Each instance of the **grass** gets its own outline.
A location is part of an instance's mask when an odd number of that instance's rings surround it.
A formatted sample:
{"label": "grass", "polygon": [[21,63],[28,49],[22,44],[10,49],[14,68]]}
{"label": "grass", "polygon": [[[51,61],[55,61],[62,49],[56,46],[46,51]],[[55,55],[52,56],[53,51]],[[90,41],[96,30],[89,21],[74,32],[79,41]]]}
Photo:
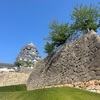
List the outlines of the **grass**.
{"label": "grass", "polygon": [[0,87],[0,92],[8,92],[21,91],[26,91],[27,90],[26,85],[22,84],[20,85],[16,85],[8,86]]}
{"label": "grass", "polygon": [[[83,90],[73,88],[67,87],[57,87],[55,88],[40,89],[36,90],[30,91],[23,90],[25,91],[16,91],[16,90],[15,88],[15,92],[11,92],[12,90],[10,91],[9,89],[9,92],[6,92],[6,90],[2,92],[1,91],[0,93],[0,100],[100,100],[100,94],[90,92]],[[1,89],[0,87],[0,92],[1,90]]]}

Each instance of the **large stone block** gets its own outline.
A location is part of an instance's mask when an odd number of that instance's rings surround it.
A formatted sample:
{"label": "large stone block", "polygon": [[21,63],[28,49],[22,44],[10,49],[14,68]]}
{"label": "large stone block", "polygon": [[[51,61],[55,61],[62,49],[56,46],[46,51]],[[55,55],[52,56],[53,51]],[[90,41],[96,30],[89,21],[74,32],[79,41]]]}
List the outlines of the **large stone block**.
{"label": "large stone block", "polygon": [[100,76],[100,71],[97,71],[95,72],[96,76]]}

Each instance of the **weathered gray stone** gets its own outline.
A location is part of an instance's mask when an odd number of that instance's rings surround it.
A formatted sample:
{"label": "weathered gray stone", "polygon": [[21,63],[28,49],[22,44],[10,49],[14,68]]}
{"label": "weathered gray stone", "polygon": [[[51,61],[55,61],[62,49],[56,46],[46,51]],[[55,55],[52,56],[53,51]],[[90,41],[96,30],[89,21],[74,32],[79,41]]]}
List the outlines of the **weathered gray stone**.
{"label": "weathered gray stone", "polygon": [[95,72],[96,76],[100,76],[100,71],[97,71]]}
{"label": "weathered gray stone", "polygon": [[87,81],[99,79],[100,81],[100,38],[95,32],[91,31],[90,32],[86,34],[82,37],[66,46],[65,45],[60,49],[56,52],[55,52],[48,56],[44,59],[41,61],[37,63],[32,72],[27,82],[27,86],[28,90],[40,88],[42,87],[55,85],[71,83],[76,82],[80,82],[78,81],[85,82]]}

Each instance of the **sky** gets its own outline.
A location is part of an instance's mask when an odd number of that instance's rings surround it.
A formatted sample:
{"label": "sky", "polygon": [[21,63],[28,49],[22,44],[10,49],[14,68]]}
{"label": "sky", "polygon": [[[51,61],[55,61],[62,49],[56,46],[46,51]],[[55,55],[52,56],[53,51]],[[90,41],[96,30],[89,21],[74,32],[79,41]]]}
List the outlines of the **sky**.
{"label": "sky", "polygon": [[14,63],[15,59],[18,55],[22,47],[31,42],[36,46],[40,54],[38,55],[42,56],[43,59],[46,55],[44,52],[44,46],[46,42],[47,41],[43,40],[46,36],[47,38],[50,31],[49,26],[53,19],[54,20],[58,20],[59,23],[71,22],[70,16],[72,12],[75,5],[78,4],[84,4],[88,5],[91,3],[98,4],[99,0],[0,0],[0,62],[10,63]]}

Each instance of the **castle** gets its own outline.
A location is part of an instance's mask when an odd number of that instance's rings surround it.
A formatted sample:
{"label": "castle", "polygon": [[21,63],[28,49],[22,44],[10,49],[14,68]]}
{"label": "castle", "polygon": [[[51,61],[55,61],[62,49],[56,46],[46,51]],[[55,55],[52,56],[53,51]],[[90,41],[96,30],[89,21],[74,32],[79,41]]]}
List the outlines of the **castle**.
{"label": "castle", "polygon": [[41,58],[42,57],[38,56],[39,53],[37,49],[33,43],[30,43],[26,45],[21,49],[21,51],[16,59],[16,61],[23,61],[21,62],[25,61],[32,62],[34,64],[36,64]]}
{"label": "castle", "polygon": [[[16,59],[16,61],[21,61],[22,62],[26,61],[27,62],[31,62],[33,66],[34,65],[42,58],[39,56],[38,55],[39,53],[37,49],[34,45],[33,43],[30,43],[26,45],[21,49],[21,51]],[[0,71],[13,71],[17,70],[18,67],[16,65],[12,64],[4,63],[0,63]]]}

